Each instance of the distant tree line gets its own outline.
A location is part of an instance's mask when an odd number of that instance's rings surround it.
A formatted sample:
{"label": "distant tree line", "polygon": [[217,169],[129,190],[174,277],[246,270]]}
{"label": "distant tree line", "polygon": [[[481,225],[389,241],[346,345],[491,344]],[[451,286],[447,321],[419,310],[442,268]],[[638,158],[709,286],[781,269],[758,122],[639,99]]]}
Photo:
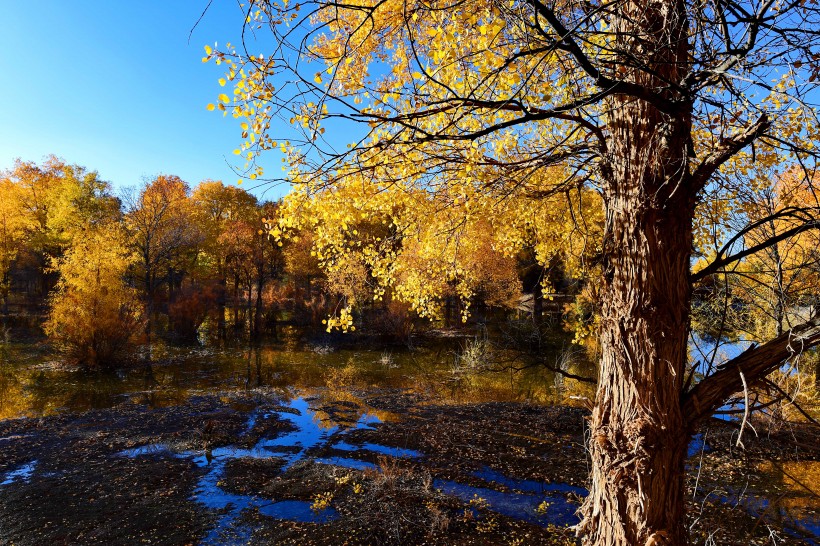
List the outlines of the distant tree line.
{"label": "distant tree line", "polygon": [[[284,241],[270,236],[268,227],[278,222],[278,202],[262,202],[242,188],[207,179],[193,187],[175,175],[160,175],[118,195],[94,172],[52,156],[41,164],[17,160],[12,168],[0,174],[0,293],[3,328],[6,334],[42,330],[75,363],[92,368],[111,364],[127,347],[158,336],[191,341],[203,336],[218,340],[231,338],[254,339],[274,334],[282,321],[325,331],[327,319],[344,306],[349,290],[366,290],[369,273],[352,264],[329,278],[316,257],[314,236],[308,230]],[[477,310],[488,305],[512,311],[521,305],[522,290],[533,294],[524,304],[526,313],[540,315],[542,306],[541,283],[547,276],[551,285],[569,287],[558,265],[547,270],[537,265],[531,254],[513,260],[485,248],[476,257],[485,278],[475,296]],[[406,337],[417,323],[408,305],[397,302],[387,293],[356,309],[357,319],[368,323],[368,331]],[[456,287],[440,301],[442,324],[453,325],[461,323]]]}

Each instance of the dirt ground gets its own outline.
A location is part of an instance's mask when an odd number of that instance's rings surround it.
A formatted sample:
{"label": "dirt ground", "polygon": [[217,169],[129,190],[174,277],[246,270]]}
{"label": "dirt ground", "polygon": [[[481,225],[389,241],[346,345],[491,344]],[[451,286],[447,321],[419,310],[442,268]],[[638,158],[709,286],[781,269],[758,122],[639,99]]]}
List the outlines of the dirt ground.
{"label": "dirt ground", "polygon": [[[519,499],[531,483],[562,483],[561,499],[571,506],[580,505],[588,469],[584,438],[585,410],[571,407],[546,407],[521,403],[439,405],[419,394],[400,390],[359,391],[353,399],[335,399],[330,393],[308,400],[317,415],[334,424],[330,440],[295,457],[286,446],[271,446],[269,455],[226,458],[215,491],[253,500],[228,521],[229,508],[211,508],[193,499],[212,467],[211,457],[222,446],[256,447],[261,439],[277,439],[295,431],[283,391],[262,390],[191,397],[185,405],[154,409],[133,403],[84,413],[0,421],[0,545],[95,544],[107,545],[229,543],[254,544],[454,544],[567,545],[575,543],[571,528],[503,515],[480,495],[468,500],[448,494],[443,484],[457,484]],[[690,457],[690,522],[693,541],[702,544],[816,544],[818,539],[792,537],[772,512],[755,513],[712,492],[760,472],[761,465],[820,460],[820,436],[811,428],[790,428],[743,436],[744,450],[736,446],[737,426],[715,420],[701,431],[708,447]],[[285,519],[264,513],[271,503],[287,501],[334,517]],[[383,415],[374,426],[346,427],[365,411]],[[369,444],[424,456],[391,457],[369,448]],[[361,462],[361,469],[334,465],[332,459],[343,456],[348,461]],[[128,450],[154,444],[162,447],[129,457]],[[214,527],[225,524],[226,528],[214,538]],[[354,449],[340,450],[339,438]],[[257,416],[249,427],[249,415]]]}

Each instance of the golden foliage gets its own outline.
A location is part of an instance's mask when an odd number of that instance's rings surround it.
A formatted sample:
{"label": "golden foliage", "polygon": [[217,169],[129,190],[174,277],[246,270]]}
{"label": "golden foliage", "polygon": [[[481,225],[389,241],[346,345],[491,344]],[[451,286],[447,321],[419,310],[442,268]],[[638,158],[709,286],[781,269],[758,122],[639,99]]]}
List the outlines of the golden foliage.
{"label": "golden foliage", "polygon": [[[352,176],[330,188],[305,183],[285,198],[278,223],[269,225],[271,236],[281,239],[309,234],[312,241],[311,255],[327,275],[329,290],[343,296],[347,304],[341,311],[343,315],[329,320],[330,326],[346,330],[351,324],[349,306],[362,304],[366,298],[380,301],[389,289],[395,299],[409,303],[420,316],[440,318],[442,300],[448,296],[460,297],[465,320],[472,301],[479,296],[487,304],[502,307],[514,307],[521,289],[513,258],[524,248],[534,248],[536,258],[542,265],[559,258],[570,276],[581,276],[588,267],[591,256],[600,250],[602,218],[600,198],[596,193],[581,189],[535,198],[530,195],[538,189],[535,181],[495,192],[454,182],[434,192],[412,187],[387,185]],[[546,187],[564,174],[557,168],[541,184]]]}
{"label": "golden foliage", "polygon": [[61,278],[50,302],[50,312],[44,328],[49,337],[70,357],[83,366],[94,367],[109,364],[126,346],[137,338],[141,331],[141,304],[134,289],[126,285],[124,276],[128,267],[134,263],[134,255],[128,247],[126,237],[122,229],[116,225],[108,225],[95,229],[90,229],[81,237],[76,238],[73,245],[55,265],[55,270],[60,273]]}

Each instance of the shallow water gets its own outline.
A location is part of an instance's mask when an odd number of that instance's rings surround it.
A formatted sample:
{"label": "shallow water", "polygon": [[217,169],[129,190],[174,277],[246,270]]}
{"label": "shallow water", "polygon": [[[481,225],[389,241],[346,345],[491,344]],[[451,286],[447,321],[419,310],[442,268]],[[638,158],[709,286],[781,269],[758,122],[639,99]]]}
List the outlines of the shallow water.
{"label": "shallow water", "polygon": [[277,519],[282,519],[303,522],[307,522],[326,523],[339,517],[335,509],[329,507],[318,512],[313,509],[311,503],[306,501],[292,500],[284,500],[260,507],[259,512],[267,516]]}
{"label": "shallow water", "polygon": [[691,458],[711,451],[711,449],[704,437],[703,433],[698,433],[693,436],[687,448],[687,457]]}
{"label": "shallow water", "polygon": [[[580,521],[576,514],[579,506],[568,501],[564,495],[556,494],[537,494],[512,492],[504,493],[493,489],[470,486],[447,480],[434,480],[433,486],[447,494],[455,496],[466,502],[478,500],[486,503],[490,510],[515,519],[520,519],[543,526],[550,524],[564,526],[575,525]],[[538,509],[543,506],[543,511]]]}
{"label": "shallow water", "polygon": [[[338,456],[311,458],[310,452],[324,448],[363,456],[375,454],[417,460],[424,458],[424,453],[410,449],[345,439],[347,433],[378,425],[382,420],[373,413],[363,412],[354,423],[343,427],[312,408],[310,399],[294,396],[277,414],[279,418],[291,422],[296,429],[273,438],[261,438],[252,448],[222,447],[212,451],[209,461],[202,452],[174,452],[164,445],[147,445],[120,452],[124,456],[159,456],[192,457],[196,464],[208,467],[209,471],[199,482],[193,499],[212,509],[226,511],[203,544],[242,543],[243,531],[236,521],[242,510],[254,507],[266,516],[303,522],[326,523],[339,516],[331,507],[317,512],[307,500],[272,500],[226,492],[219,486],[228,460],[246,457],[282,459],[284,470],[309,457],[313,462],[355,470],[378,470],[378,465],[352,457]],[[768,490],[767,494],[752,493],[747,484],[728,485],[724,492],[700,491],[699,498],[715,498],[725,504],[740,507],[756,519],[765,516],[765,521],[777,522],[787,535],[802,538],[808,544],[820,544],[818,540],[806,537],[820,537],[820,515],[817,510],[820,491],[814,491],[820,481],[820,461],[799,463],[768,463],[761,466],[759,487]],[[539,525],[571,526],[578,523],[578,503],[588,492],[584,488],[563,483],[551,483],[513,478],[489,467],[482,467],[470,475],[488,486],[480,486],[441,479],[434,479],[432,486],[471,505],[479,503],[493,512]],[[698,464],[698,457],[710,451],[708,440],[698,433],[689,445],[690,464]],[[246,430],[250,431],[257,419],[269,414],[249,414]],[[6,477],[6,482],[32,473],[21,469]],[[778,492],[785,489],[787,495]]]}
{"label": "shallow water", "polygon": [[357,451],[362,450],[394,457],[414,458],[417,459],[424,456],[420,451],[404,448],[388,447],[372,443],[351,444],[344,441],[340,441],[333,444],[333,448],[337,450],[348,451]]}
{"label": "shallow water", "polygon": [[[820,515],[815,508],[812,513],[807,513],[805,507],[797,508],[790,506],[788,502],[784,503],[782,499],[771,499],[747,494],[743,491],[730,488],[728,494],[718,496],[719,500],[725,504],[740,507],[756,519],[764,518],[767,523],[776,523],[789,536],[803,539],[807,544],[816,545],[820,544],[820,538],[806,538],[811,536],[820,537]],[[820,499],[816,499],[815,507],[820,505]]]}
{"label": "shallow water", "polygon": [[[268,499],[228,492],[221,487],[227,461],[244,458],[273,458],[283,461],[282,473],[298,462],[309,459],[315,463],[337,466],[354,470],[377,470],[378,465],[351,457],[334,456],[317,458],[309,457],[312,451],[325,448],[365,455],[369,453],[398,458],[420,459],[425,455],[419,451],[368,442],[357,444],[344,441],[344,434],[374,426],[381,422],[378,416],[364,412],[353,425],[346,427],[326,423],[306,398],[294,397],[277,413],[279,418],[290,421],[296,430],[271,438],[260,438],[252,448],[228,446],[212,450],[208,455],[198,451],[173,452],[167,445],[152,444],[123,451],[117,455],[130,457],[155,456],[191,457],[195,463],[209,469],[196,486],[193,500],[210,509],[222,512],[214,528],[204,540],[203,544],[239,543],[246,534],[237,522],[242,510],[255,509],[266,516],[303,522],[325,523],[339,516],[331,507],[316,511],[309,501],[287,499]],[[489,509],[504,515],[542,525],[570,525],[578,522],[575,513],[577,506],[568,500],[568,494],[584,495],[586,490],[565,484],[551,484],[510,478],[489,468],[483,468],[474,474],[477,478],[504,486],[512,491],[503,492],[488,488],[481,488],[446,480],[434,480],[433,487],[468,502],[479,496]],[[248,418],[245,432],[250,432],[259,416],[253,411]]]}
{"label": "shallow water", "polygon": [[[122,404],[138,404],[153,408],[184,403],[191,395],[257,387],[289,389],[294,388],[341,387],[419,388],[451,400],[469,402],[523,400],[554,402],[575,382],[556,383],[553,373],[538,365],[513,374],[469,371],[454,368],[455,356],[469,340],[444,340],[413,350],[399,347],[390,352],[379,349],[334,349],[330,346],[304,345],[298,342],[298,331],[284,331],[281,341],[255,347],[243,346],[227,348],[193,346],[185,347],[157,344],[150,350],[154,365],[108,373],[82,373],[63,368],[55,357],[36,345],[0,344],[0,420],[24,416],[35,417],[68,411],[75,412],[113,407]],[[589,375],[590,363],[578,361],[571,365],[574,372]]]}
{"label": "shallow water", "polygon": [[7,472],[3,477],[2,481],[0,481],[0,486],[9,485],[17,481],[22,481],[27,482],[31,477],[37,465],[37,461],[34,460],[12,471]]}
{"label": "shallow water", "polygon": [[[200,452],[181,452],[175,456],[191,456],[196,464],[207,467],[208,471],[196,485],[193,500],[210,509],[223,512],[211,532],[203,539],[202,544],[224,544],[228,542],[240,542],[246,533],[237,532],[236,520],[243,510],[255,508],[261,513],[276,518],[306,522],[325,523],[337,517],[336,511],[329,507],[323,510],[313,510],[311,502],[296,500],[275,500],[261,499],[255,496],[236,494],[224,490],[220,484],[225,472],[225,466],[230,460],[246,458],[269,458],[284,459],[283,471],[304,458],[308,450],[327,444],[331,435],[337,431],[337,426],[323,427],[320,420],[304,398],[295,397],[286,405],[286,411],[279,412],[279,417],[290,421],[297,430],[275,438],[261,438],[252,448],[241,448],[234,446],[221,447],[204,454]],[[376,417],[364,414],[353,429],[365,427],[379,421]],[[247,421],[245,432],[251,431],[258,417],[253,411]]]}
{"label": "shallow water", "polygon": [[820,545],[820,461],[802,461],[796,462],[766,461],[758,464],[757,472],[749,476],[728,481],[725,487],[714,491],[702,492],[705,498],[711,496],[726,504],[739,507],[758,520],[758,525],[774,524],[783,529],[788,536],[800,538],[807,544]]}

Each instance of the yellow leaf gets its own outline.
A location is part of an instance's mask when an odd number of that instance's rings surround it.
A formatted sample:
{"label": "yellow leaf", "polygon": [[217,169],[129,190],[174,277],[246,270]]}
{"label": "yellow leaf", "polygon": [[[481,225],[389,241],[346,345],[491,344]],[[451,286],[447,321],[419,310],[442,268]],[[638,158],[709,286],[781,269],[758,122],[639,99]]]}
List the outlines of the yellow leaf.
{"label": "yellow leaf", "polygon": [[220,78],[218,81],[220,85],[221,86],[225,86],[227,82],[226,81],[224,78]]}
{"label": "yellow leaf", "polygon": [[215,109],[215,105],[213,103],[209,103],[206,107],[208,111],[213,111]]}
{"label": "yellow leaf", "polygon": [[227,104],[227,103],[231,102],[230,101],[229,97],[225,94],[224,93],[219,95],[219,100]]}
{"label": "yellow leaf", "polygon": [[212,49],[209,45],[205,45],[204,48],[205,51],[207,55],[211,55],[212,51]]}

